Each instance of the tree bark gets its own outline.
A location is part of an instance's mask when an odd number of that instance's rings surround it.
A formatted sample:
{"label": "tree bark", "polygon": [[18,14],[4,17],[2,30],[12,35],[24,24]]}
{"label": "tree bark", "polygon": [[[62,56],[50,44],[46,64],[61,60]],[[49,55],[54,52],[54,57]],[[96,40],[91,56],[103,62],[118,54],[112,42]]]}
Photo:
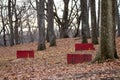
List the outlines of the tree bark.
{"label": "tree bark", "polygon": [[16,44],[20,44],[18,31],[19,24],[18,21],[18,16],[17,11],[15,5],[16,7],[16,0],[15,1],[14,6],[14,8],[15,20],[16,18],[15,23],[15,42]]}
{"label": "tree bark", "polygon": [[116,37],[116,23],[117,25],[116,15],[120,13],[117,13],[116,7],[117,8],[118,8],[117,5],[117,0],[115,0],[112,2],[112,6],[113,12],[112,14],[113,18],[113,30],[114,40],[113,38],[114,42],[113,40],[114,48],[114,58],[118,59],[119,58],[117,54],[116,45],[115,39]]}
{"label": "tree bark", "polygon": [[34,42],[34,40],[32,32],[32,26],[31,28],[29,21],[30,23],[30,19],[28,18],[27,20],[28,32],[30,38],[30,42]]}
{"label": "tree bark", "polygon": [[[80,23],[82,19],[82,13],[79,15],[77,14],[77,29],[75,34],[74,37],[80,37]],[[78,13],[78,12],[77,12]]]}
{"label": "tree bark", "polygon": [[10,32],[10,46],[13,46],[14,44],[14,32],[13,27],[12,14],[12,1],[10,0],[8,0],[8,14],[9,22],[10,26],[9,24]]}
{"label": "tree bark", "polygon": [[98,44],[97,29],[96,22],[96,13],[95,4],[95,0],[90,0],[91,8],[91,26],[92,32],[91,30],[92,36],[92,43],[94,44]]}
{"label": "tree bark", "polygon": [[118,35],[116,36],[120,37],[120,21],[119,12],[119,8],[117,2],[117,0],[114,1],[116,1],[115,6],[116,4],[116,11],[115,9],[116,14],[115,12],[116,16],[115,15],[116,19],[115,22],[116,20],[116,24],[118,29],[117,32],[118,30]]}
{"label": "tree bark", "polygon": [[100,7],[101,2],[102,1],[98,0],[98,9],[97,20],[97,24],[96,22],[97,28],[97,35],[99,38],[99,29],[100,23],[99,25],[100,21],[100,12],[101,8]]}
{"label": "tree bark", "polygon": [[45,0],[38,0],[40,1],[36,0],[37,8],[37,17],[38,21],[39,35],[39,39],[38,46],[38,50],[45,50],[46,49],[45,42],[45,19],[44,10],[45,4],[44,6]]}
{"label": "tree bark", "polygon": [[[81,35],[82,33],[82,43],[88,43],[87,38],[87,34],[88,34],[87,30],[88,26],[88,22],[87,19],[88,21],[87,14],[87,0],[81,0],[81,4],[82,18],[82,28],[81,33],[82,31]],[[90,34],[90,33],[89,32],[89,34]]]}
{"label": "tree bark", "polygon": [[2,20],[3,32],[3,36],[4,46],[7,46],[6,39],[6,33],[5,26],[6,26],[4,21],[3,12],[3,7],[1,5],[1,16]]}
{"label": "tree bark", "polygon": [[68,38],[69,37],[68,34],[68,22],[69,24],[68,17],[68,12],[69,0],[63,0],[64,4],[64,9],[62,22],[60,32],[60,37],[63,38]]}
{"label": "tree bark", "polygon": [[115,16],[114,9],[115,9],[114,4],[115,6],[114,0],[102,0],[101,3],[101,20],[100,35],[100,45],[97,55],[95,59],[96,60],[99,62],[102,62],[108,59],[115,59],[115,55],[114,57],[116,51],[115,48],[115,28],[114,23],[115,25],[114,19],[115,21],[115,17],[114,14]]}
{"label": "tree bark", "polygon": [[90,5],[89,0],[87,0],[86,4],[83,4],[87,6],[83,8],[85,8],[86,16],[87,19],[86,20],[87,28],[86,26],[87,34],[87,38],[91,38],[90,28],[89,23],[89,15]]}
{"label": "tree bark", "polygon": [[54,19],[53,6],[53,0],[48,0],[48,18],[47,16],[48,22],[48,26],[47,24],[48,28],[48,30],[47,28],[49,38],[50,46],[56,46],[56,39],[54,29]]}

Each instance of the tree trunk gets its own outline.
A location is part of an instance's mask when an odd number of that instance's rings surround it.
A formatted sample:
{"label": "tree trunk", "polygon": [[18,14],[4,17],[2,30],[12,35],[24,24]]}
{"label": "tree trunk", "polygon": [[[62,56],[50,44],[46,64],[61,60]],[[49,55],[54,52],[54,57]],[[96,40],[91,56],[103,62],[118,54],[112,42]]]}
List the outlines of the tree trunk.
{"label": "tree trunk", "polygon": [[68,38],[69,37],[68,34],[68,22],[69,24],[68,17],[68,12],[69,0],[63,0],[64,4],[64,9],[62,22],[61,26],[60,35],[61,38]]}
{"label": "tree trunk", "polygon": [[87,2],[83,4],[87,6],[83,8],[85,8],[86,18],[87,18],[86,20],[87,28],[86,26],[87,34],[87,38],[91,38],[90,28],[89,23],[89,15],[90,5],[89,0],[87,0]]}
{"label": "tree trunk", "polygon": [[15,23],[15,42],[16,44],[20,44],[19,39],[18,28],[19,26],[18,21],[18,17],[17,12],[15,7],[14,6],[15,12],[14,11],[15,15],[15,20],[16,18]]}
{"label": "tree trunk", "polygon": [[94,44],[98,44],[97,29],[96,22],[96,13],[95,4],[95,0],[90,0],[91,8],[91,24],[92,32],[91,30],[92,36],[92,43]]}
{"label": "tree trunk", "polygon": [[9,22],[10,26],[9,24],[10,30],[10,46],[13,46],[14,44],[14,32],[12,31],[14,31],[13,27],[12,14],[12,1],[10,0],[8,0],[8,14]]}
{"label": "tree trunk", "polygon": [[23,29],[21,17],[21,13],[20,15],[20,19],[19,23],[20,27],[20,34],[19,32],[20,38],[20,43],[24,43],[23,38]]}
{"label": "tree trunk", "polygon": [[15,43],[18,44],[19,44],[19,40],[18,27],[18,20],[16,20],[15,23]]}
{"label": "tree trunk", "polygon": [[48,30],[47,28],[49,38],[50,46],[56,46],[56,39],[54,29],[54,19],[53,6],[53,0],[48,0],[48,19],[47,17],[48,21],[48,26],[47,24],[48,28]]}
{"label": "tree trunk", "polygon": [[3,7],[1,5],[1,16],[2,20],[3,32],[3,36],[4,46],[7,46],[6,39],[6,35],[5,24],[3,14]]}
{"label": "tree trunk", "polygon": [[[87,16],[87,0],[81,0],[81,4],[82,18],[82,28],[81,33],[82,31],[81,35],[82,33],[82,43],[88,43],[87,38],[88,31],[87,33],[88,22],[87,19],[88,19]],[[89,34],[90,34],[90,33],[89,32]]]}
{"label": "tree trunk", "polygon": [[[74,37],[80,37],[80,23],[82,19],[82,13],[79,15],[77,14],[77,29],[75,34]],[[78,12],[77,12],[78,13]]]}
{"label": "tree trunk", "polygon": [[116,37],[116,26],[117,20],[116,19],[116,15],[120,13],[117,13],[116,8],[118,8],[117,5],[117,0],[114,0],[112,3],[112,7],[113,11],[112,15],[113,17],[113,29],[114,41],[113,40],[114,48],[114,58],[118,59],[119,58],[117,54],[116,45],[115,39]]}
{"label": "tree trunk", "polygon": [[114,36],[115,32],[115,28],[114,24],[115,24],[113,20],[116,20],[113,18],[115,18],[114,14],[115,15],[114,11],[115,7],[114,8],[115,3],[114,5],[114,0],[102,0],[101,3],[101,20],[100,35],[100,45],[99,50],[95,59],[96,60],[99,62],[102,62],[106,60],[107,59],[113,59],[116,57],[114,56],[116,51],[115,48],[115,34]]}
{"label": "tree trunk", "polygon": [[116,23],[118,30],[118,35],[116,36],[120,37],[120,21],[119,12],[119,8],[117,2],[117,0],[115,0],[116,2],[115,6],[116,4],[116,12],[115,10],[116,14],[115,12],[116,16],[115,15],[116,18]]}
{"label": "tree trunk", "polygon": [[4,46],[7,46],[6,37],[6,33],[5,26],[3,26],[3,36]]}
{"label": "tree trunk", "polygon": [[101,4],[100,0],[98,0],[98,12],[97,17],[97,21],[96,26],[97,24],[96,28],[97,26],[97,35],[99,38],[99,28],[100,24],[99,26],[100,20],[100,2]]}
{"label": "tree trunk", "polygon": [[47,27],[47,29],[46,38],[47,42],[51,42],[49,40],[48,29]]}
{"label": "tree trunk", "polygon": [[29,36],[30,38],[30,42],[34,42],[34,40],[31,28],[29,21],[29,19],[28,17],[27,23]]}
{"label": "tree trunk", "polygon": [[37,17],[38,21],[39,35],[39,39],[38,46],[38,50],[42,50],[46,49],[45,42],[45,20],[44,9],[45,5],[44,7],[45,0],[40,0],[38,1],[36,0],[37,8]]}

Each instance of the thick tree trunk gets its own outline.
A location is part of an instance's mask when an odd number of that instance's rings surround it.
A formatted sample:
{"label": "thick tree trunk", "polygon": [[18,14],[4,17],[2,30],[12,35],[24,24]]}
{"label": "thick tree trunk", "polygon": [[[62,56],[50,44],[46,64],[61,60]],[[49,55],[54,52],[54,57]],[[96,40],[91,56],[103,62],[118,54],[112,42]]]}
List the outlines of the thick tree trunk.
{"label": "thick tree trunk", "polygon": [[96,60],[100,62],[102,62],[106,60],[107,59],[113,59],[116,57],[114,56],[116,51],[115,50],[115,34],[114,36],[115,32],[114,34],[115,30],[114,21],[113,21],[115,16],[113,15],[115,15],[114,12],[114,7],[115,9],[114,4],[114,0],[102,0],[101,3],[101,20],[100,35],[100,45],[99,50],[95,59]]}
{"label": "thick tree trunk", "polygon": [[53,6],[53,0],[48,0],[48,26],[47,24],[48,28],[48,30],[47,28],[49,38],[50,46],[56,46],[56,39],[54,29],[54,19]]}
{"label": "thick tree trunk", "polygon": [[[81,32],[82,36],[82,43],[87,43],[88,41],[87,40],[87,36],[88,32],[87,31],[88,23],[87,19],[88,21],[87,14],[87,0],[81,0],[81,4],[82,18],[82,28]],[[90,34],[90,33],[89,32],[89,34]]]}
{"label": "thick tree trunk", "polygon": [[92,32],[91,30],[92,36],[92,43],[94,44],[98,44],[97,29],[96,22],[96,13],[95,4],[95,0],[90,0],[91,8],[91,24]]}
{"label": "thick tree trunk", "polygon": [[12,9],[11,11],[12,7],[12,1],[10,0],[8,0],[8,14],[9,22],[10,26],[9,24],[10,30],[10,46],[13,46],[14,44],[14,32],[12,31],[14,31],[13,27],[12,14]]}
{"label": "thick tree trunk", "polygon": [[38,1],[36,0],[37,8],[37,17],[38,21],[39,33],[39,39],[38,46],[38,50],[42,50],[46,49],[45,42],[45,21],[44,8],[45,7],[44,4],[45,0],[40,0]]}
{"label": "thick tree trunk", "polygon": [[15,24],[14,28],[15,32],[14,31],[15,38],[14,36],[15,40],[15,44],[19,44],[19,40],[18,27],[19,27],[18,20],[18,16],[16,6],[16,0],[14,0],[13,4],[13,8],[12,6],[15,16]]}

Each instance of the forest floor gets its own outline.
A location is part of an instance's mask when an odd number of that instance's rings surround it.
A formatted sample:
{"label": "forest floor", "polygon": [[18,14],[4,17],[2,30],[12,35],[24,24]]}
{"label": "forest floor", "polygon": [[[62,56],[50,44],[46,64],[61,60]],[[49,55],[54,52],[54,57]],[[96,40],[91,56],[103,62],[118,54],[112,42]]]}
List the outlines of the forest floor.
{"label": "forest floor", "polygon": [[[57,46],[55,47],[49,47],[49,43],[46,44],[47,47],[46,50],[42,51],[37,51],[37,44],[36,42],[32,43],[28,43],[24,44],[16,45],[12,47],[0,47],[0,80],[120,80],[120,59],[112,61],[108,61],[99,64],[97,63],[92,64],[87,62],[76,64],[67,64],[67,62],[66,55],[69,53],[81,53],[79,54],[85,53],[92,54],[93,60],[98,50],[98,45],[95,45],[96,50],[92,51],[88,50],[89,51],[79,51],[75,52],[74,45],[79,42],[80,44],[80,39],[70,38],[68,39],[58,39],[57,42]],[[19,59],[16,58],[16,51],[19,50],[34,50],[35,52],[35,58]],[[117,46],[117,50],[119,57],[120,55],[120,38],[117,38],[116,40]]]}

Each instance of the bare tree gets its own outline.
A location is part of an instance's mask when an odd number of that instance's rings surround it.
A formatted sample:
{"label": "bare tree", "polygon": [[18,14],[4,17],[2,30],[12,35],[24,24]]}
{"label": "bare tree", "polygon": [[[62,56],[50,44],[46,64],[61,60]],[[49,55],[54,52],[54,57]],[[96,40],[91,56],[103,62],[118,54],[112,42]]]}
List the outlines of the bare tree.
{"label": "bare tree", "polygon": [[2,30],[0,32],[1,34],[3,31],[3,38],[4,46],[7,46],[6,37],[6,28],[5,30],[6,24],[5,19],[3,13],[4,8],[7,8],[3,6],[5,5],[1,4],[0,7],[1,12],[0,10],[1,14],[0,12],[1,16],[2,24]]}
{"label": "bare tree", "polygon": [[97,31],[96,18],[96,11],[95,4],[95,0],[90,0],[91,10],[91,26],[92,32],[91,30],[92,36],[92,43],[94,44],[98,44],[98,40]]}
{"label": "bare tree", "polygon": [[[87,43],[88,41],[87,42],[87,38],[88,30],[87,32],[88,26],[88,20],[87,16],[88,18],[87,13],[88,15],[87,10],[87,0],[80,0],[81,2],[80,1],[81,5],[82,17],[82,28],[81,32],[82,36],[82,43]],[[90,33],[89,32],[89,34],[90,34]]]}
{"label": "bare tree", "polygon": [[101,3],[101,20],[100,35],[100,45],[99,50],[95,59],[95,61],[102,62],[106,60],[107,59],[115,59],[117,57],[118,59],[117,53],[115,47],[115,0],[102,0]]}
{"label": "bare tree", "polygon": [[98,5],[97,18],[97,23],[96,21],[97,25],[96,23],[97,31],[97,35],[99,38],[99,29],[100,17],[100,8],[101,2],[100,1],[102,0],[98,0]]}
{"label": "bare tree", "polygon": [[118,0],[115,0],[116,2],[115,6],[116,4],[116,12],[115,10],[116,14],[115,12],[116,16],[115,15],[116,21],[115,19],[116,23],[118,30],[118,35],[117,35],[119,38],[120,34],[120,19],[119,12],[119,8],[120,2],[118,5]]}
{"label": "bare tree", "polygon": [[54,31],[54,19],[53,6],[53,0],[48,0],[48,4],[47,9],[48,13],[47,18],[48,22],[47,26],[47,30],[49,38],[50,46],[56,46],[56,39]]}
{"label": "bare tree", "polygon": [[15,21],[14,32],[15,38],[14,36],[15,40],[15,44],[19,44],[20,43],[19,40],[18,27],[19,27],[18,22],[19,24],[18,19],[19,21],[17,11],[16,0],[14,0],[13,6],[15,17]]}
{"label": "bare tree", "polygon": [[36,0],[37,14],[38,23],[39,33],[39,39],[38,46],[38,50],[42,50],[46,49],[45,42],[45,14],[44,13],[45,7],[44,2],[45,4],[45,0]]}
{"label": "bare tree", "polygon": [[76,10],[77,14],[77,25],[76,32],[74,36],[75,37],[80,37],[80,23],[82,20],[82,13],[80,13],[81,9],[80,4],[76,5],[77,12]]}
{"label": "bare tree", "polygon": [[8,15],[9,21],[10,33],[10,46],[13,46],[14,44],[14,34],[13,23],[12,19],[13,20],[12,18],[13,14],[13,8],[12,7],[13,5],[11,0],[8,0]]}
{"label": "bare tree", "polygon": [[60,34],[61,38],[68,38],[68,31],[67,33],[68,29],[68,21],[69,23],[68,18],[68,10],[69,0],[63,0],[64,4],[64,9],[63,13],[62,26],[61,24],[62,28],[61,26],[62,30],[61,28],[60,32],[61,36]]}
{"label": "bare tree", "polygon": [[74,25],[74,21],[77,16],[77,11],[76,6],[78,2],[78,0],[72,0],[71,2],[71,6],[69,10],[69,6],[70,0],[63,0],[64,5],[62,18],[59,17],[57,13],[57,9],[55,3],[54,6],[55,9],[54,12],[55,19],[57,23],[59,28],[60,36],[62,38],[68,38],[69,37],[68,32],[72,29],[73,25],[75,26],[77,25]]}

